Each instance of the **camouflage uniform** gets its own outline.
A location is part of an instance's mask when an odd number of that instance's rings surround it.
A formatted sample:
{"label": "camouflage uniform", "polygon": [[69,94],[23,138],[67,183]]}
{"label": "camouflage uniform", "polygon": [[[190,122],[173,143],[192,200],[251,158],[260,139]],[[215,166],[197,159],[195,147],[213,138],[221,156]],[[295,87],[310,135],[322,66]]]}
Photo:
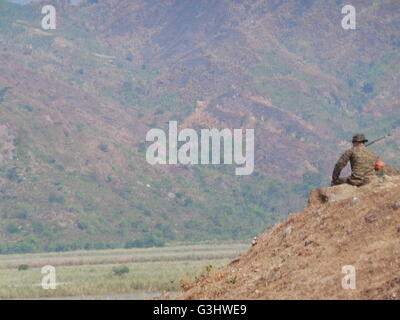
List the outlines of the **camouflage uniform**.
{"label": "camouflage uniform", "polygon": [[[347,183],[356,186],[361,186],[366,184],[370,182],[370,177],[375,175],[375,164],[377,157],[372,151],[363,145],[359,146],[356,146],[346,151],[341,157],[337,163],[334,169],[332,176],[332,185],[337,185]],[[341,172],[345,167],[350,160],[352,173],[350,177],[344,178],[339,178]],[[353,137],[353,142],[366,142],[365,135],[357,135]]]}

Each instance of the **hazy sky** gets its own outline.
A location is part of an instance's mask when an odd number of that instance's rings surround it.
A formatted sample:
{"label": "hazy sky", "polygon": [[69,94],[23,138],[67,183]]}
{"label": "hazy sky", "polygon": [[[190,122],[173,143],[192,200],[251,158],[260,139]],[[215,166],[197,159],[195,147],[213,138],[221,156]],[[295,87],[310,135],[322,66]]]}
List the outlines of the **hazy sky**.
{"label": "hazy sky", "polygon": [[[7,1],[20,4],[24,4],[35,1],[40,1],[38,0],[9,0]],[[72,3],[75,3],[81,1],[79,0],[71,0]]]}
{"label": "hazy sky", "polygon": [[9,0],[7,1],[21,4],[25,4],[30,2],[33,0]]}

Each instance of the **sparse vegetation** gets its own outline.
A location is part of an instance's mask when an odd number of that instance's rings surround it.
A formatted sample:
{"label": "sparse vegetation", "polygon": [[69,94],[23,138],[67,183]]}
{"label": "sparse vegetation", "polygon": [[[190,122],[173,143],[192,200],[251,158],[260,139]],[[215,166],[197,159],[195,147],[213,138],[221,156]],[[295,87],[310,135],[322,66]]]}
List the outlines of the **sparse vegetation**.
{"label": "sparse vegetation", "polygon": [[[71,253],[47,254],[0,255],[0,299],[45,297],[50,296],[98,296],[120,294],[161,293],[165,291],[175,292],[180,290],[180,280],[191,281],[204,272],[209,273],[224,265],[241,251],[247,248],[248,244],[204,244],[144,249],[121,249],[102,251],[79,251]],[[42,279],[41,267],[48,264],[55,266],[59,285],[56,290],[43,290],[38,284]]]}

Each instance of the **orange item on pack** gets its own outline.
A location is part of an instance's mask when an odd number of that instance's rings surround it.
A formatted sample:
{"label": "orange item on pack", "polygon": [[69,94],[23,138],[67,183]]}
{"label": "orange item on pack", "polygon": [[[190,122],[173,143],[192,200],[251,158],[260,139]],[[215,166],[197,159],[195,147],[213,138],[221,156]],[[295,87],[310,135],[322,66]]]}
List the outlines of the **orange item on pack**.
{"label": "orange item on pack", "polygon": [[383,168],[385,165],[385,163],[378,157],[376,160],[375,166],[375,170],[379,170]]}

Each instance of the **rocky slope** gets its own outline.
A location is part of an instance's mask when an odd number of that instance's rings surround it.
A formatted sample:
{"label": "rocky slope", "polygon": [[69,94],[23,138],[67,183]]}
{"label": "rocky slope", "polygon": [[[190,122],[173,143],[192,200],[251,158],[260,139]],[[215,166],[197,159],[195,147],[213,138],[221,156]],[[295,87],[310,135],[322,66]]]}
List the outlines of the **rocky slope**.
{"label": "rocky slope", "polygon": [[[195,282],[185,287],[186,291],[180,298],[185,299],[400,299],[400,251],[399,247],[400,231],[400,177],[384,177],[360,188],[344,185],[313,191],[310,195],[308,208],[301,212],[291,215],[287,221],[267,229],[258,239],[256,245],[233,261],[221,271],[204,276]],[[356,289],[343,289],[342,280],[345,275],[342,271],[342,266],[354,266],[356,274]]]}

